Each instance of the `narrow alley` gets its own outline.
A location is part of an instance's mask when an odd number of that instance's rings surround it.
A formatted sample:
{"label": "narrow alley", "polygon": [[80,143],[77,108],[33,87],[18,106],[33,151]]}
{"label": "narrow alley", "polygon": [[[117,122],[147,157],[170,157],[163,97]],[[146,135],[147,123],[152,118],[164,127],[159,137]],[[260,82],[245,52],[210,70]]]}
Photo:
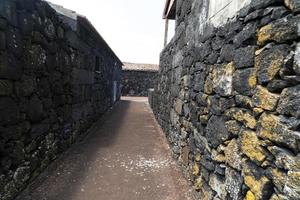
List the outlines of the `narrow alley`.
{"label": "narrow alley", "polygon": [[190,193],[187,182],[182,176],[171,156],[167,142],[154,117],[147,103],[147,98],[125,97],[115,106],[113,110],[100,120],[90,129],[87,137],[77,143],[72,147],[57,160],[51,164],[39,178],[20,195],[19,200],[97,200],[112,200],[116,199],[120,200],[149,200],[156,199],[171,200],[192,199]]}

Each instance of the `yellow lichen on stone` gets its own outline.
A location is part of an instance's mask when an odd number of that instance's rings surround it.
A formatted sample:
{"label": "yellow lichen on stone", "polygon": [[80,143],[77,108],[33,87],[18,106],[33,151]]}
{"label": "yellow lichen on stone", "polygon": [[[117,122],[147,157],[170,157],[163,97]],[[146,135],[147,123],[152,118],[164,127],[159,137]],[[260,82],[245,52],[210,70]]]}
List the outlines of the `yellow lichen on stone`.
{"label": "yellow lichen on stone", "polygon": [[257,39],[258,45],[262,45],[272,37],[271,32],[272,28],[272,24],[269,24],[261,28],[258,32]]}
{"label": "yellow lichen on stone", "polygon": [[271,80],[272,79],[279,73],[279,69],[280,70],[283,63],[284,57],[281,55],[276,55],[276,58],[273,59],[269,65],[267,72],[268,76],[268,78],[269,76]]}
{"label": "yellow lichen on stone", "polygon": [[199,121],[202,123],[207,123],[209,119],[209,116],[207,115],[200,115],[199,117]]}
{"label": "yellow lichen on stone", "polygon": [[255,106],[261,108],[265,110],[271,111],[275,109],[276,106],[280,96],[276,94],[270,93],[267,89],[260,86],[258,86],[253,97],[254,102]]}
{"label": "yellow lichen on stone", "polygon": [[256,127],[257,123],[256,119],[249,113],[242,110],[235,110],[234,112],[233,110],[233,115],[232,115],[234,119],[245,124],[248,128],[254,129]]}
{"label": "yellow lichen on stone", "polygon": [[213,160],[221,163],[225,163],[226,162],[226,158],[224,154],[221,153],[216,151],[217,150],[213,150],[212,153],[212,157],[211,155],[212,159]]}
{"label": "yellow lichen on stone", "polygon": [[233,134],[238,135],[240,132],[241,127],[236,120],[231,120],[226,122],[225,121],[225,125],[228,131]]}
{"label": "yellow lichen on stone", "polygon": [[257,80],[256,73],[255,71],[251,73],[248,79],[248,84],[250,87],[251,88],[255,88],[257,84]]}
{"label": "yellow lichen on stone", "polygon": [[248,191],[246,195],[246,196],[245,200],[255,200],[255,198],[254,194],[250,191]]}
{"label": "yellow lichen on stone", "polygon": [[270,180],[266,177],[264,176],[262,177],[258,180],[254,179],[256,178],[252,176],[245,176],[245,180],[244,178],[245,183],[250,189],[250,190],[253,194],[255,197],[255,199],[262,199],[262,196],[265,185],[269,184],[270,182]]}
{"label": "yellow lichen on stone", "polygon": [[273,182],[276,186],[276,187],[281,189],[282,190],[286,182],[287,178],[286,174],[279,170],[280,169],[275,168],[273,169],[272,170]]}
{"label": "yellow lichen on stone", "polygon": [[285,184],[285,190],[289,192],[288,193],[287,196],[291,199],[298,199],[300,195],[300,171],[289,171],[287,180]]}
{"label": "yellow lichen on stone", "polygon": [[193,168],[193,175],[197,176],[198,174],[199,176],[200,170],[199,165],[196,163],[194,163]]}
{"label": "yellow lichen on stone", "polygon": [[201,159],[201,154],[199,153],[197,153],[195,157],[195,161],[199,162]]}
{"label": "yellow lichen on stone", "polygon": [[211,72],[207,77],[207,78],[204,85],[204,90],[205,94],[212,94],[213,92],[213,83],[212,79],[213,75]]}
{"label": "yellow lichen on stone", "polygon": [[262,148],[259,140],[257,137],[255,132],[253,131],[246,130],[242,132],[241,142],[241,146],[242,152],[246,155],[253,161],[260,163],[264,161],[266,157],[264,149]]}
{"label": "yellow lichen on stone", "polygon": [[258,45],[263,45],[268,42],[274,41],[278,42],[282,41],[285,36],[289,33],[292,32],[286,27],[276,27],[272,24],[267,24],[269,25],[266,25],[259,30],[257,36],[257,41]]}
{"label": "yellow lichen on stone", "polygon": [[253,111],[255,114],[255,115],[259,115],[265,111],[261,108],[254,108]]}
{"label": "yellow lichen on stone", "polygon": [[203,184],[203,182],[202,177],[198,177],[195,181],[194,185],[194,189],[196,190],[200,190],[202,188]]}
{"label": "yellow lichen on stone", "polygon": [[272,140],[276,140],[276,134],[273,134],[273,131],[277,125],[280,118],[274,115],[268,114],[263,114],[260,119],[259,123],[261,128],[260,127],[259,135],[264,138],[266,138]]}

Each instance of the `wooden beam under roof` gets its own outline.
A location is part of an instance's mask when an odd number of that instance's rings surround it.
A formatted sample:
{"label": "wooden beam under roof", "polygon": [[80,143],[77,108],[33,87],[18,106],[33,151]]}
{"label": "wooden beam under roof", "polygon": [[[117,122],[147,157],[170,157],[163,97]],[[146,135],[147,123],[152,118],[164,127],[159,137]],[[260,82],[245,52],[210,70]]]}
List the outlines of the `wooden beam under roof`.
{"label": "wooden beam under roof", "polygon": [[176,0],[166,0],[165,8],[164,11],[163,15],[163,19],[173,19],[173,21],[176,17]]}

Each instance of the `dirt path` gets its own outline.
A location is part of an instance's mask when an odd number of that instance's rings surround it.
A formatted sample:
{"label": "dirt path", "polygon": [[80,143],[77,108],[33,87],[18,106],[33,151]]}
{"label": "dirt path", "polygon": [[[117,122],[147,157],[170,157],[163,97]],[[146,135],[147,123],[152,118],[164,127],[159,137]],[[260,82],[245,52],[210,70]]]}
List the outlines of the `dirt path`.
{"label": "dirt path", "polygon": [[187,200],[191,199],[188,185],[170,155],[170,150],[163,134],[159,128],[147,104],[147,98],[124,98],[115,107],[105,120],[96,123],[88,137],[76,144],[59,159],[52,164],[19,198],[23,200]]}

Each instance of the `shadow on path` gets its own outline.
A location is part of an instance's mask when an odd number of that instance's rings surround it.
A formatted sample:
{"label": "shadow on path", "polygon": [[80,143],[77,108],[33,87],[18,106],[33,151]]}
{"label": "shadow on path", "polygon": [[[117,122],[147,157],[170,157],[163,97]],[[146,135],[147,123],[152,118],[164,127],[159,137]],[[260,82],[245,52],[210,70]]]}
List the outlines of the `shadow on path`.
{"label": "shadow on path", "polygon": [[190,199],[187,183],[180,173],[170,155],[167,143],[153,116],[146,102],[147,98],[123,98],[103,120],[99,120],[89,131],[89,135],[82,141],[75,144],[57,160],[49,166],[43,174],[19,196],[18,200],[112,200],[116,199],[120,200],[157,200],[179,200]]}

